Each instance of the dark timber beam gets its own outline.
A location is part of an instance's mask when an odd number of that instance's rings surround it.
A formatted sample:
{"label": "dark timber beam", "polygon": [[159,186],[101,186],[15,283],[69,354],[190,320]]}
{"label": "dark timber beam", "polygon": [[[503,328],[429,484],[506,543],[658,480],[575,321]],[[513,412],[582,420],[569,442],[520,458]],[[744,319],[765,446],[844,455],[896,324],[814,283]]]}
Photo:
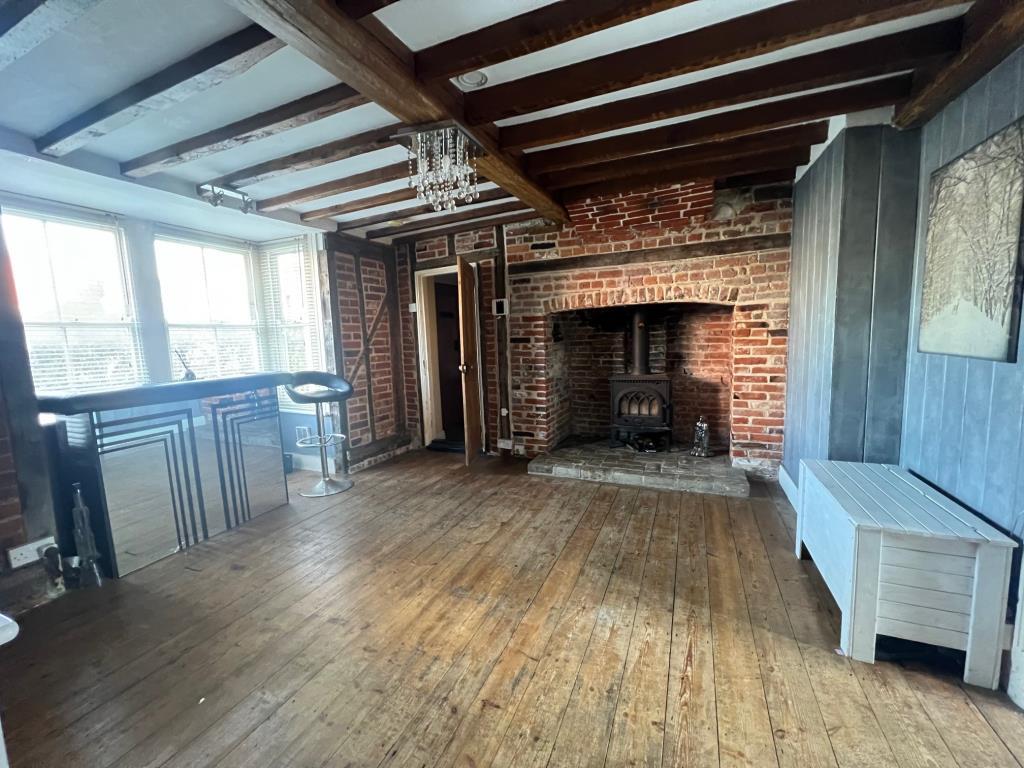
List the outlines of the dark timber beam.
{"label": "dark timber beam", "polygon": [[363,17],[368,16],[381,9],[398,1],[396,0],[334,0],[340,10],[355,19],[359,19]]}
{"label": "dark timber beam", "polygon": [[531,210],[483,220],[476,220],[464,223],[460,223],[437,229],[424,230],[401,239],[415,239],[421,237],[438,237],[460,233],[488,227],[497,226],[535,219],[543,218],[540,214]]}
{"label": "dark timber beam", "polygon": [[715,163],[778,151],[806,148],[826,140],[828,133],[828,121],[819,121],[770,131],[729,140],[704,143],[606,162],[584,167],[558,171],[541,176],[538,180],[548,189],[560,189],[657,172],[663,169],[692,169],[702,164]]}
{"label": "dark timber beam", "polygon": [[307,202],[353,191],[404,178],[408,175],[408,163],[404,161],[317,185],[293,191],[257,202],[257,209],[261,211],[272,211]]}
{"label": "dark timber beam", "polygon": [[760,67],[556,116],[502,128],[500,132],[502,147],[517,149],[541,146],[644,123],[843,83],[905,71],[953,55],[959,48],[962,26],[958,19],[778,62]]}
{"label": "dark timber beam", "polygon": [[427,79],[453,76],[471,70],[481,68],[534,52],[639,18],[694,1],[690,0],[563,0],[437,44],[417,52],[415,56],[416,75]]}
{"label": "dark timber beam", "polygon": [[532,175],[599,163],[631,156],[700,142],[719,141],[806,121],[896,104],[909,95],[913,78],[908,74],[813,94],[785,99],[754,107],[744,108],[648,130],[526,154],[526,167]]}
{"label": "dark timber beam", "polygon": [[0,3],[0,71],[5,68],[68,26],[101,1],[99,0],[8,0]]}
{"label": "dark timber beam", "polygon": [[[421,82],[400,55],[329,0],[227,0],[231,4],[253,20],[407,124],[413,125],[449,119],[464,122],[461,94],[441,81],[431,84]],[[486,153],[478,162],[479,171],[505,190],[545,216],[560,222],[568,222],[568,215],[564,208],[525,174],[518,159],[504,153],[491,130],[476,128],[469,131]]]}
{"label": "dark timber beam", "polygon": [[346,84],[340,84],[313,94],[146,154],[121,164],[121,174],[132,177],[142,177],[255,141],[266,138],[367,103],[367,99]]}
{"label": "dark timber beam", "polygon": [[509,202],[480,209],[467,209],[427,219],[418,220],[395,226],[372,230],[366,233],[366,238],[373,239],[398,236],[419,231],[495,215],[511,213],[517,211],[523,211],[524,207],[519,201],[513,200]]}
{"label": "dark timber beam", "polygon": [[217,186],[241,188],[259,183],[266,180],[290,173],[307,170],[395,145],[391,137],[402,128],[402,124],[394,124],[321,145],[247,167],[208,182]]}
{"label": "dark timber beam", "polygon": [[960,54],[930,78],[919,78],[910,99],[897,110],[893,123],[902,128],[917,126],[928,120],[1022,44],[1024,40],[1024,4],[1018,0],[977,0],[967,13],[964,20],[964,34]]}
{"label": "dark timber beam", "polygon": [[415,199],[417,194],[415,189],[409,188],[403,188],[397,190],[355,200],[302,213],[300,217],[302,221],[311,221],[374,208]]}
{"label": "dark timber beam", "polygon": [[960,0],[845,0],[841,2],[823,2],[819,0],[796,0],[679,35],[522,78],[471,93],[466,95],[466,116],[471,125],[533,112],[639,85],[745,59],[809,41],[955,4]]}
{"label": "dark timber beam", "polygon": [[625,191],[633,191],[659,185],[683,182],[698,179],[710,179],[775,170],[794,168],[808,163],[810,154],[808,147],[756,155],[744,156],[721,161],[707,162],[698,161],[691,164],[683,164],[629,176],[586,184],[565,189],[562,193],[563,200],[570,201],[598,197]]}
{"label": "dark timber beam", "polygon": [[61,156],[148,114],[166,109],[244,72],[285,45],[257,25],[252,25],[180,61],[87,110],[54,129],[36,141],[37,151],[54,156]]}
{"label": "dark timber beam", "polygon": [[755,186],[770,184],[781,184],[792,183],[795,177],[796,167],[748,174],[742,174],[718,178],[715,182],[716,189],[728,189],[740,187]]}
{"label": "dark timber beam", "polygon": [[[393,222],[404,223],[403,220],[414,216],[430,213],[434,210],[430,204],[423,204],[417,206],[364,217],[338,223],[338,230],[343,231],[368,227],[386,222]],[[498,201],[506,201],[511,199],[505,191],[499,188],[482,191],[473,203],[480,203]]]}

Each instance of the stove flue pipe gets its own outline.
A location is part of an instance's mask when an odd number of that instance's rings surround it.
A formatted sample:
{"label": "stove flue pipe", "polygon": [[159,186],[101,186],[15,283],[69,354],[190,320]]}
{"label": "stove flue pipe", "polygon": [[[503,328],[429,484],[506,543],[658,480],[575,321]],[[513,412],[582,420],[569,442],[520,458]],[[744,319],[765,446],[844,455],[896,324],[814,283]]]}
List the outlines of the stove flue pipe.
{"label": "stove flue pipe", "polygon": [[646,320],[646,314],[644,310],[639,308],[634,311],[632,331],[632,353],[629,373],[636,375],[646,375],[650,373],[649,345],[649,333]]}

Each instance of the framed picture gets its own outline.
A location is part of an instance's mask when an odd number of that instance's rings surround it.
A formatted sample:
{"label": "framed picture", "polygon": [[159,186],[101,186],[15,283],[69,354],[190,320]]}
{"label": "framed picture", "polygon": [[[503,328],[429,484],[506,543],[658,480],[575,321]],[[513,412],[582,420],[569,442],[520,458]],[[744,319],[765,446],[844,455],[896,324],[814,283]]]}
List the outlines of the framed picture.
{"label": "framed picture", "polygon": [[918,351],[1016,363],[1024,272],[1021,255],[1021,231],[1024,206],[1024,121],[1018,121],[934,172],[931,177]]}

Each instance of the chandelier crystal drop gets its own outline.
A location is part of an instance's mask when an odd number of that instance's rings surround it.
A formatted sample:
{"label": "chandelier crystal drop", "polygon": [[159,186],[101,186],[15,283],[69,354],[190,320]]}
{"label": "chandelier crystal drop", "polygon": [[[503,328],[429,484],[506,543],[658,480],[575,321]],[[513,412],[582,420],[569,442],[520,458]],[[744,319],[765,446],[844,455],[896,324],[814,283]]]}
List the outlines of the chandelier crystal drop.
{"label": "chandelier crystal drop", "polygon": [[413,135],[409,151],[409,185],[416,190],[418,199],[428,204],[436,211],[446,210],[454,211],[458,202],[469,203],[478,198],[476,161],[478,154],[477,146],[457,126],[446,126],[419,132]]}

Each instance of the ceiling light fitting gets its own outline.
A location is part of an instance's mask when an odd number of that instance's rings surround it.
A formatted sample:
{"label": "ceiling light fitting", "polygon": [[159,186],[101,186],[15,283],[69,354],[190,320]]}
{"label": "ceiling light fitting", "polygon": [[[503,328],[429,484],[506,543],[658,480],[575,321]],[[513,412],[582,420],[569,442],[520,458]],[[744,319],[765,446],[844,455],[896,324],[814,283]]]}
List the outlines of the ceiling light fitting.
{"label": "ceiling light fitting", "polygon": [[476,161],[483,153],[478,143],[459,125],[452,121],[405,129],[393,137],[407,148],[409,155],[409,186],[416,190],[418,199],[429,205],[436,211],[446,210],[453,211],[458,203],[471,203],[479,197]]}
{"label": "ceiling light fitting", "polygon": [[221,206],[225,198],[229,197],[238,200],[240,204],[238,209],[243,213],[250,213],[256,209],[255,200],[245,193],[231,188],[218,186],[211,184],[197,185],[197,193],[199,197],[215,207]]}
{"label": "ceiling light fitting", "polygon": [[458,84],[468,89],[475,89],[480,88],[487,84],[488,80],[488,76],[482,71],[474,70],[460,74],[455,78]]}

